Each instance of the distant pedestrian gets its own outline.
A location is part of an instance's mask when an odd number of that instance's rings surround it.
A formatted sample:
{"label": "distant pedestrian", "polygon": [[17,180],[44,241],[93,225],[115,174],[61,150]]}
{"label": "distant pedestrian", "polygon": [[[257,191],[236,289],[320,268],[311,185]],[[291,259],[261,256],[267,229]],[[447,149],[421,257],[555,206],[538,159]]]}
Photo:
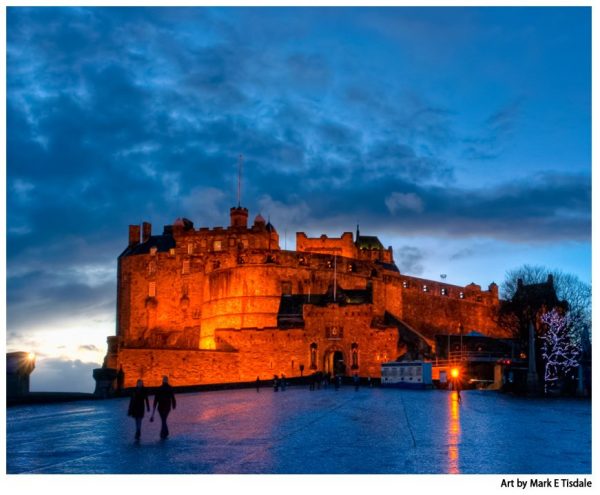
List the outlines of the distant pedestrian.
{"label": "distant pedestrian", "polygon": [[281,378],[281,390],[284,391],[286,390],[286,378],[285,374],[282,373]]}
{"label": "distant pedestrian", "polygon": [[310,391],[314,391],[315,389],[315,385],[317,377],[316,372],[314,372],[308,377],[309,379],[309,389]]}
{"label": "distant pedestrian", "polygon": [[259,393],[260,391],[260,379],[257,375],[256,382],[256,392]]}
{"label": "distant pedestrian", "polygon": [[123,390],[124,384],[124,379],[125,375],[123,369],[121,364],[117,374],[117,395],[121,395]]}
{"label": "distant pedestrian", "polygon": [[171,410],[176,408],[176,402],[172,387],[169,385],[167,376],[163,376],[162,385],[157,390],[154,399],[152,416],[151,416],[150,421],[152,422],[154,418],[154,414],[158,405],[158,410],[161,420],[161,427],[160,438],[166,438],[169,434],[167,423],[167,418]]}
{"label": "distant pedestrian", "polygon": [[368,379],[367,380],[369,389],[373,387],[373,383],[370,375],[368,375]]}
{"label": "distant pedestrian", "polygon": [[457,400],[459,404],[462,402],[461,391],[462,386],[461,388],[460,378],[456,377],[453,381],[453,387],[456,392]]}
{"label": "distant pedestrian", "polygon": [[274,375],[273,382],[273,384],[274,392],[278,392],[279,388],[279,380],[278,375]]}
{"label": "distant pedestrian", "polygon": [[149,412],[150,408],[147,392],[141,379],[138,379],[135,388],[132,393],[128,410],[128,416],[133,417],[135,420],[136,428],[135,439],[139,441],[141,434],[141,426],[144,415],[144,402],[146,407],[146,411]]}
{"label": "distant pedestrian", "polygon": [[358,374],[359,373],[354,373],[353,377],[353,381],[355,389],[355,391],[358,391],[359,389],[360,380]]}
{"label": "distant pedestrian", "polygon": [[334,385],[336,392],[339,389],[340,385],[339,375],[335,375],[334,378]]}

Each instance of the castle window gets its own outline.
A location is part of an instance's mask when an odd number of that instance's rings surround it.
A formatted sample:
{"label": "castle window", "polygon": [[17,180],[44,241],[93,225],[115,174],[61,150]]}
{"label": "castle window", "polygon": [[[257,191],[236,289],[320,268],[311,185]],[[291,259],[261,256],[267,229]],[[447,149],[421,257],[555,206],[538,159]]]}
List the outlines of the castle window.
{"label": "castle window", "polygon": [[148,297],[155,297],[156,295],[156,282],[150,282],[148,286]]}
{"label": "castle window", "polygon": [[422,288],[423,292],[429,292],[429,287],[427,285],[423,285]]}
{"label": "castle window", "polygon": [[447,288],[442,288],[441,291],[441,295],[446,296],[448,295],[448,291]]}
{"label": "castle window", "polygon": [[193,253],[194,247],[192,243],[188,243],[187,247],[187,251],[188,255],[194,254]]}
{"label": "castle window", "polygon": [[192,313],[192,318],[195,319],[200,319],[201,315],[201,309],[199,308],[195,308]]}
{"label": "castle window", "polygon": [[310,346],[310,369],[317,369],[317,344],[313,342]]}
{"label": "castle window", "polygon": [[408,281],[404,280],[402,283],[402,287],[404,288],[408,288],[409,286],[409,285]]}
{"label": "castle window", "polygon": [[150,255],[156,255],[157,251],[157,247],[156,246],[152,246],[150,249]]}
{"label": "castle window", "polygon": [[182,296],[188,296],[189,289],[188,284],[183,284],[182,287]]}
{"label": "castle window", "polygon": [[466,298],[465,297],[465,296],[464,292],[460,292],[459,294],[459,298],[462,299]]}
{"label": "castle window", "polygon": [[229,243],[229,247],[234,247],[236,244],[236,242],[234,238],[229,238],[228,243]]}
{"label": "castle window", "polygon": [[148,263],[148,275],[153,275],[156,271],[156,263],[153,261],[152,261]]}
{"label": "castle window", "polygon": [[292,283],[289,281],[283,281],[281,284],[282,291],[282,295],[291,295],[292,291]]}
{"label": "castle window", "polygon": [[169,254],[170,256],[174,256],[175,254],[175,250],[174,248],[170,248],[169,250]]}
{"label": "castle window", "polygon": [[477,296],[477,301],[480,302],[482,301],[482,296]]}
{"label": "castle window", "polygon": [[216,251],[220,251],[222,248],[222,244],[221,240],[215,240],[213,243],[213,249]]}
{"label": "castle window", "polygon": [[183,260],[182,267],[182,274],[188,274],[190,271],[190,260]]}
{"label": "castle window", "polygon": [[351,367],[353,369],[357,369],[359,368],[358,359],[358,345],[357,343],[353,343],[352,342],[351,347],[352,364]]}

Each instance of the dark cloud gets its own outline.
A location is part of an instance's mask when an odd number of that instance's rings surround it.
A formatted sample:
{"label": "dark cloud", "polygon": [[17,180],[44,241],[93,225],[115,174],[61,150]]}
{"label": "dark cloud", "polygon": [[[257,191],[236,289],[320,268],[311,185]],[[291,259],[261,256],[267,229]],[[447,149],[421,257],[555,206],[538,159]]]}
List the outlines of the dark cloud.
{"label": "dark cloud", "polygon": [[[97,267],[73,264],[70,270],[64,272],[59,269],[53,270],[49,268],[26,271],[22,275],[9,276],[7,280],[7,324],[9,337],[21,335],[29,329],[45,325],[60,325],[60,321],[66,318],[79,318],[91,322],[96,318],[113,318],[115,299],[116,274],[112,263],[106,267]],[[82,337],[86,335],[86,325],[82,326]]]}
{"label": "dark cloud", "polygon": [[472,248],[463,248],[451,254],[449,259],[453,261],[471,257],[475,254],[476,251]]}
{"label": "dark cloud", "polygon": [[[514,133],[522,110],[520,100],[483,117],[480,133],[469,133],[456,124],[460,114],[439,91],[433,96],[395,70],[404,53],[395,45],[383,63],[375,59],[391,47],[383,44],[363,53],[359,35],[348,37],[332,20],[339,19],[360,33],[358,21],[383,28],[379,41],[427,32],[427,23],[411,15],[402,22],[382,18],[381,11],[369,11],[368,19],[344,10],[243,9],[9,8],[7,16],[7,278],[9,338],[37,320],[57,321],[66,316],[114,314],[116,258],[127,242],[127,224],[150,220],[155,232],[181,215],[191,218],[197,226],[227,225],[229,207],[235,202],[237,154],[244,153],[243,203],[253,212],[270,215],[280,233],[301,230],[316,234],[352,230],[358,221],[365,234],[464,237],[476,236],[527,243],[590,239],[590,174],[539,174],[520,181],[493,183],[486,188],[455,183],[456,156],[481,159],[497,156]],[[418,252],[409,248],[402,263],[414,273],[422,269]],[[459,33],[452,23],[447,32]],[[408,29],[396,34],[398,25]],[[388,73],[387,60],[394,61]]]}
{"label": "dark cloud", "polygon": [[509,142],[512,134],[516,126],[523,102],[519,100],[509,104],[495,112],[487,118],[481,127],[481,133],[477,136],[468,137],[464,139],[463,157],[472,160],[489,160],[494,159],[500,156]]}
{"label": "dark cloud", "polygon": [[84,350],[91,351],[101,352],[101,350],[99,348],[92,344],[88,344],[90,345],[80,345],[78,349],[80,350]]}
{"label": "dark cloud", "polygon": [[422,274],[424,270],[423,262],[424,260],[424,256],[421,250],[417,247],[404,245],[394,250],[396,263],[401,273],[403,273],[416,276]]}

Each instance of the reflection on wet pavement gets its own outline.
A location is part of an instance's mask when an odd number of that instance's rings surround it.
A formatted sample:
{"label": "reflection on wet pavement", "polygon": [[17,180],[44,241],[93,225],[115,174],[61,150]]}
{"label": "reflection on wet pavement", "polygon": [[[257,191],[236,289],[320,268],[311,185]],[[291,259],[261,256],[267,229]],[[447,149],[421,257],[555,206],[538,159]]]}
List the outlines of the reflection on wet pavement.
{"label": "reflection on wet pavement", "polygon": [[453,391],[448,394],[449,408],[448,441],[448,468],[447,472],[450,474],[456,474],[460,473],[459,464],[460,426],[460,416],[459,412],[460,404],[458,400],[458,396],[456,391]]}
{"label": "reflection on wet pavement", "polygon": [[[127,399],[79,403],[12,407],[7,410],[7,473],[366,473],[589,473],[591,469],[591,405],[589,401],[521,399],[490,392],[464,391],[461,405],[448,391],[416,391],[389,389],[351,389],[311,391],[293,387],[284,392],[235,390],[178,395],[177,408],[169,417],[170,437],[165,442],[159,439],[160,422],[144,419],[141,440],[137,445],[133,440],[134,423],[127,415]],[[552,428],[538,428],[542,421],[552,422]]]}

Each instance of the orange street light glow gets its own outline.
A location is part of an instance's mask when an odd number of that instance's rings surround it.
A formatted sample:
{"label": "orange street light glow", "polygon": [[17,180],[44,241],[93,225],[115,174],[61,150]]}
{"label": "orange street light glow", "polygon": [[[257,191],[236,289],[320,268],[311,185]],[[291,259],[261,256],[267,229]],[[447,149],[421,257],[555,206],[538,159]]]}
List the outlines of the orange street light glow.
{"label": "orange street light glow", "polygon": [[452,378],[457,378],[459,374],[459,372],[458,368],[452,368],[451,370],[451,374]]}

